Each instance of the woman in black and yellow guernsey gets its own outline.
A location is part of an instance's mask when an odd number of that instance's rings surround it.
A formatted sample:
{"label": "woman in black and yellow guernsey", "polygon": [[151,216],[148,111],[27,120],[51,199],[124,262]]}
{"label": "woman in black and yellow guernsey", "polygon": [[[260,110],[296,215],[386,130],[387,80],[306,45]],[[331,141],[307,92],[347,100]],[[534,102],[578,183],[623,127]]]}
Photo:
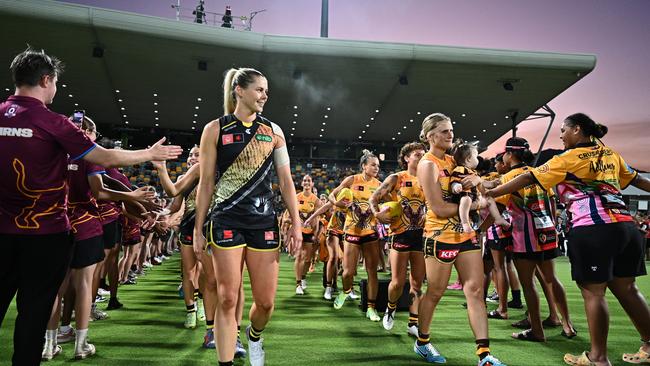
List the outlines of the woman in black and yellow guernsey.
{"label": "woman in black and yellow guernsey", "polygon": [[424,232],[423,245],[428,285],[427,290],[420,300],[418,325],[419,333],[413,350],[430,363],[445,363],[445,359],[430,342],[429,332],[434,310],[444,293],[454,264],[463,282],[463,291],[466,297],[469,321],[476,340],[477,349],[476,354],[479,358],[478,366],[501,366],[505,365],[489,353],[488,325],[483,296],[483,266],[481,248],[474,231],[464,232],[457,212],[458,206],[451,203],[450,181],[451,173],[456,165],[452,157],[446,153],[453,145],[454,134],[451,120],[443,114],[435,113],[428,116],[423,120],[420,139],[429,144],[429,150],[420,160],[417,170],[417,177],[425,195],[427,210]]}
{"label": "woman in black and yellow guernsey", "polygon": [[381,319],[377,313],[375,305],[378,289],[377,267],[378,263],[378,236],[375,228],[376,222],[371,210],[369,201],[370,197],[380,185],[380,181],[376,178],[379,171],[379,159],[368,150],[364,150],[360,162],[362,173],[346,177],[337,188],[330,193],[329,200],[337,207],[346,207],[345,200],[337,201],[336,196],[345,188],[351,189],[353,198],[348,204],[344,228],[343,287],[344,291],[338,294],[334,301],[334,309],[340,309],[352,291],[353,282],[360,250],[363,254],[368,280],[368,307],[365,316],[372,321],[380,321]]}
{"label": "woman in black and yellow guernsey", "polygon": [[296,255],[296,259],[294,263],[294,268],[296,279],[296,286],[295,293],[298,295],[304,295],[304,291],[307,287],[306,276],[306,272],[309,267],[314,250],[313,245],[315,241],[314,235],[317,229],[318,221],[314,221],[314,224],[306,224],[305,222],[315,210],[321,206],[321,202],[313,191],[313,182],[310,175],[305,175],[302,180],[302,192],[298,193],[297,197],[300,219],[302,222],[301,228],[303,241],[302,249]]}
{"label": "woman in black and yellow guernsey", "polygon": [[[224,108],[226,115],[207,124],[202,133],[200,148],[200,177],[196,200],[196,215],[194,233],[194,249],[199,255],[205,250],[211,253],[216,277],[218,298],[215,329],[219,365],[233,365],[237,330],[236,308],[244,262],[248,270],[254,302],[249,313],[250,323],[246,330],[250,365],[264,365],[264,352],[261,335],[269,320],[273,311],[279,271],[279,243],[278,224],[274,211],[271,179],[273,167],[278,177],[281,193],[292,220],[290,232],[293,247],[300,248],[302,243],[301,222],[299,216],[295,190],[291,175],[285,138],[280,127],[260,115],[268,98],[268,82],[264,75],[256,70],[248,68],[228,70],[224,82]],[[205,228],[206,218],[213,193],[215,201]]]}
{"label": "woman in black and yellow guernsey", "polygon": [[[425,267],[422,246],[422,239],[426,208],[424,194],[417,179],[416,174],[418,164],[425,152],[425,146],[419,142],[411,142],[402,147],[399,154],[399,163],[404,170],[388,176],[370,199],[371,208],[377,220],[383,223],[390,224],[389,232],[391,276],[391,281],[388,287],[388,304],[383,319],[383,325],[386,330],[391,330],[393,326],[395,313],[406,279],[410,279],[410,295],[409,317],[407,329],[408,334],[417,337],[418,308],[422,284],[425,274]],[[392,216],[388,209],[380,209],[379,204],[382,201],[397,201],[401,209],[398,215]],[[407,271],[410,263],[410,277]]]}

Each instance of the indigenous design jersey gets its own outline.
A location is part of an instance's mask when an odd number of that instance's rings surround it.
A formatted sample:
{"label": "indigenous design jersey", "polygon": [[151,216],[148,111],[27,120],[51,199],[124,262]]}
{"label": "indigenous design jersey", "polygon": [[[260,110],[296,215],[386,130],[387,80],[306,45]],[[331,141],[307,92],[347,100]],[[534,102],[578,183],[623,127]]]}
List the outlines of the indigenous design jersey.
{"label": "indigenous design jersey", "polygon": [[[459,244],[473,239],[476,236],[474,232],[467,233],[463,232],[462,225],[457,215],[449,218],[438,218],[432,210],[427,210],[424,231],[424,236],[444,243],[453,244]],[[439,159],[430,152],[428,152],[421,158],[432,162],[438,167],[438,181],[442,190],[444,200],[450,202],[451,200],[450,186],[451,174],[456,166],[452,156],[446,154],[443,159]]]}
{"label": "indigenous design jersey", "polygon": [[222,227],[231,228],[254,229],[264,229],[276,226],[276,218],[274,212],[271,180],[273,165],[273,152],[278,140],[283,136],[280,128],[274,123],[258,115],[255,121],[250,124],[245,124],[237,119],[234,115],[227,115],[218,120],[220,128],[219,140],[217,144],[217,173],[215,191],[215,204],[210,217]]}
{"label": "indigenous design jersey", "polygon": [[[551,202],[552,190],[550,195],[540,186],[535,183],[509,195],[510,196],[507,207],[512,217],[512,222],[513,252],[522,253],[538,252],[556,248],[557,244],[555,227],[551,213],[553,208]],[[527,166],[522,164],[512,168],[508,173],[502,175],[501,182],[504,184],[514,179],[520,175],[525,174],[532,170]]]}
{"label": "indigenous design jersey", "polygon": [[623,200],[621,190],[626,188],[636,177],[637,172],[628,166],[620,155],[608,147],[593,143],[591,144],[581,144],[574,148],[554,157],[545,164],[531,171],[536,180],[547,190],[556,185],[561,201],[566,202],[572,227],[634,221]]}
{"label": "indigenous design jersey", "polygon": [[[119,202],[112,201],[98,200],[97,202],[99,209],[99,214],[101,218],[102,224],[105,225],[115,221],[118,219],[121,213],[121,206]],[[130,183],[126,177],[115,168],[110,168],[106,169],[106,173],[109,177],[119,181],[129,187]],[[123,176],[126,180],[126,185],[122,178]]]}
{"label": "indigenous design jersey", "polygon": [[70,230],[70,226],[66,211],[66,185],[68,154],[75,159],[80,159],[96,146],[80,129],[75,126],[64,116],[51,111],[40,101],[34,98],[19,96],[10,96],[0,107],[0,172],[4,175],[0,182],[0,233],[36,235],[58,233]]}
{"label": "indigenous design jersey", "polygon": [[344,209],[334,206],[334,210],[328,223],[327,230],[332,232],[335,234],[343,234],[343,230],[346,218],[346,209]]}
{"label": "indigenous design jersey", "polygon": [[315,208],[315,203],[318,198],[313,192],[308,198],[303,192],[297,194],[299,214],[300,219],[303,224],[302,229],[302,234],[312,234],[314,230],[311,226],[306,228],[304,225],[305,220],[314,212]]}
{"label": "indigenous design jersey", "polygon": [[[488,240],[492,240],[503,239],[512,237],[512,226],[508,230],[504,230],[502,226],[494,224],[487,229],[486,234]],[[496,172],[491,172],[481,177],[485,181],[500,180],[501,175]],[[510,195],[506,195],[495,198],[496,203],[507,206]],[[507,222],[512,223],[512,218],[507,209],[500,213],[501,215]],[[489,212],[486,212],[486,218],[489,214]]]}
{"label": "indigenous design jersey", "polygon": [[374,216],[370,208],[369,199],[379,186],[381,182],[376,178],[366,181],[362,173],[353,176],[353,182],[350,188],[353,193],[353,202],[347,211],[343,230],[345,234],[360,236],[365,236],[374,233],[376,224]]}
{"label": "indigenous design jersey", "polygon": [[89,176],[106,173],[103,167],[81,160],[69,161],[68,168],[69,173],[68,182],[69,189],[68,202],[68,214],[75,241],[79,241],[95,237],[103,234],[102,223],[99,213],[99,209],[96,201],[92,194],[88,179]]}
{"label": "indigenous design jersey", "polygon": [[399,218],[391,222],[389,230],[389,235],[395,235],[400,234],[408,230],[423,230],[426,211],[425,198],[416,176],[409,175],[408,171],[401,171],[396,174],[397,180],[393,194],[397,202],[399,202],[403,212]]}

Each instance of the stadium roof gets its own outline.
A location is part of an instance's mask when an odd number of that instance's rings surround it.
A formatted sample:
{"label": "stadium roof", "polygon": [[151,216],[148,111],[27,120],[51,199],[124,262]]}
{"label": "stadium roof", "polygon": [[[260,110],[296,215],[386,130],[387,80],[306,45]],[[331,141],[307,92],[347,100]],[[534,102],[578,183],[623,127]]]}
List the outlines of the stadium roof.
{"label": "stadium roof", "polygon": [[[330,138],[348,141],[366,140],[396,142],[413,140],[417,137],[421,120],[429,112],[444,112],[457,122],[455,135],[490,143],[512,128],[511,116],[517,111],[517,124],[593,70],[597,58],[590,55],[451,47],[271,35],[220,28],[112,10],[40,0],[0,0],[1,65],[9,65],[13,56],[25,48],[26,42],[66,61],[66,68],[53,109],[67,114],[77,107],[85,109],[97,122],[129,127],[142,126],[191,130],[194,125],[198,131],[206,123],[222,114],[221,82],[226,68],[245,66],[257,68],[268,76],[271,96],[263,115],[281,125],[286,133],[305,138]],[[13,90],[8,72],[0,75],[0,88]],[[205,62],[206,70],[199,70],[199,62]],[[94,57],[93,52],[103,53],[102,57]]]}

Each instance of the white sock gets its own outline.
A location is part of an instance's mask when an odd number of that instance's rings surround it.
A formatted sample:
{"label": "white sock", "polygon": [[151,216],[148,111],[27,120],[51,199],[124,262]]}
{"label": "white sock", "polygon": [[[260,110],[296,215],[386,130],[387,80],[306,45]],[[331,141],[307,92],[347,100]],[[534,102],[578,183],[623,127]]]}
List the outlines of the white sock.
{"label": "white sock", "polygon": [[45,346],[49,348],[52,347],[52,348],[57,345],[57,331],[55,328],[54,330],[46,329],[45,340]]}
{"label": "white sock", "polygon": [[81,351],[86,342],[87,338],[88,328],[84,329],[77,329],[76,332],[75,348],[77,351]]}
{"label": "white sock", "polygon": [[62,333],[65,332],[69,332],[71,328],[71,326],[69,325],[61,325],[59,329]]}

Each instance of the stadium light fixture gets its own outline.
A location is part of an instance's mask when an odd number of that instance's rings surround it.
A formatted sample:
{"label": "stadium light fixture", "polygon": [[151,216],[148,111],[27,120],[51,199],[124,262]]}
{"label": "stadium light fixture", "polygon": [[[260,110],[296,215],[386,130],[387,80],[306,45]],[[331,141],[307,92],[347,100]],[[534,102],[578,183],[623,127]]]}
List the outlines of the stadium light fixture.
{"label": "stadium light fixture", "polygon": [[327,120],[328,116],[329,115],[324,115],[324,119],[325,117]]}
{"label": "stadium light fixture", "polygon": [[124,101],[122,99],[118,99],[118,103],[119,101],[120,103]]}
{"label": "stadium light fixture", "polygon": [[119,108],[123,111],[125,110],[125,107],[123,107]]}
{"label": "stadium light fixture", "polygon": [[403,126],[403,129],[406,129],[407,127],[408,126]]}
{"label": "stadium light fixture", "polygon": [[79,104],[78,103],[75,103],[73,104],[77,107]]}
{"label": "stadium light fixture", "polygon": [[[68,86],[66,84],[62,84],[62,87],[65,88]],[[9,88],[6,88],[6,91],[9,91]]]}
{"label": "stadium light fixture", "polygon": [[466,114],[464,113],[460,115],[462,116],[460,117],[466,117]]}
{"label": "stadium light fixture", "polygon": [[493,126],[497,126],[497,123],[493,123]]}
{"label": "stadium light fixture", "polygon": [[365,134],[367,132],[364,130],[362,130],[362,134]]}
{"label": "stadium light fixture", "polygon": [[198,117],[198,113],[197,115],[195,112],[194,117]]}
{"label": "stadium light fixture", "polygon": [[159,112],[156,110],[154,110],[154,113],[157,114]]}
{"label": "stadium light fixture", "polygon": [[326,122],[322,122],[322,125],[326,125]]}
{"label": "stadium light fixture", "polygon": [[71,98],[73,98],[73,95],[71,94],[67,95]]}
{"label": "stadium light fixture", "polygon": [[318,136],[322,138],[324,136],[322,134],[318,134],[320,135]]}
{"label": "stadium light fixture", "polygon": [[486,129],[484,129],[481,131],[485,133],[486,131]]}
{"label": "stadium light fixture", "polygon": [[298,122],[294,121],[293,120],[293,124],[296,124]]}
{"label": "stadium light fixture", "polygon": [[199,102],[203,101],[202,100],[202,98],[198,97],[197,100]]}
{"label": "stadium light fixture", "polygon": [[379,112],[378,108],[376,111],[375,109],[375,113],[379,113]]}
{"label": "stadium light fixture", "polygon": [[125,121],[125,124],[129,124],[129,122],[127,121]]}
{"label": "stadium light fixture", "polygon": [[195,109],[198,110],[199,108],[199,106],[195,106]]}
{"label": "stadium light fixture", "polygon": [[197,123],[196,120],[191,121],[194,123],[192,124],[196,124]]}
{"label": "stadium light fixture", "polygon": [[123,115],[124,118],[127,118],[127,115]]}
{"label": "stadium light fixture", "polygon": [[294,109],[298,109],[298,106],[296,105],[293,106]]}
{"label": "stadium light fixture", "polygon": [[510,118],[507,114],[505,117],[505,119],[509,119]]}
{"label": "stadium light fixture", "polygon": [[121,91],[116,89],[115,92],[117,93],[121,93],[119,92]]}
{"label": "stadium light fixture", "polygon": [[331,110],[331,107],[328,107],[326,108],[328,112],[329,111]]}
{"label": "stadium light fixture", "polygon": [[412,122],[410,123],[414,122],[414,119],[410,119],[409,122]]}
{"label": "stadium light fixture", "polygon": [[154,93],[153,96],[156,97],[159,95],[156,93]]}
{"label": "stadium light fixture", "polygon": [[399,131],[398,130],[397,135],[401,135],[401,132]]}
{"label": "stadium light fixture", "polygon": [[159,127],[159,124],[157,123],[154,125],[157,127]]}
{"label": "stadium light fixture", "polygon": [[370,120],[373,121],[374,121],[374,117],[371,117]]}
{"label": "stadium light fixture", "polygon": [[367,128],[371,126],[368,124],[366,124],[365,127],[367,127]]}
{"label": "stadium light fixture", "polygon": [[294,117],[298,117],[298,114],[294,113]]}
{"label": "stadium light fixture", "polygon": [[158,119],[159,121],[159,117],[155,117],[156,122]]}

